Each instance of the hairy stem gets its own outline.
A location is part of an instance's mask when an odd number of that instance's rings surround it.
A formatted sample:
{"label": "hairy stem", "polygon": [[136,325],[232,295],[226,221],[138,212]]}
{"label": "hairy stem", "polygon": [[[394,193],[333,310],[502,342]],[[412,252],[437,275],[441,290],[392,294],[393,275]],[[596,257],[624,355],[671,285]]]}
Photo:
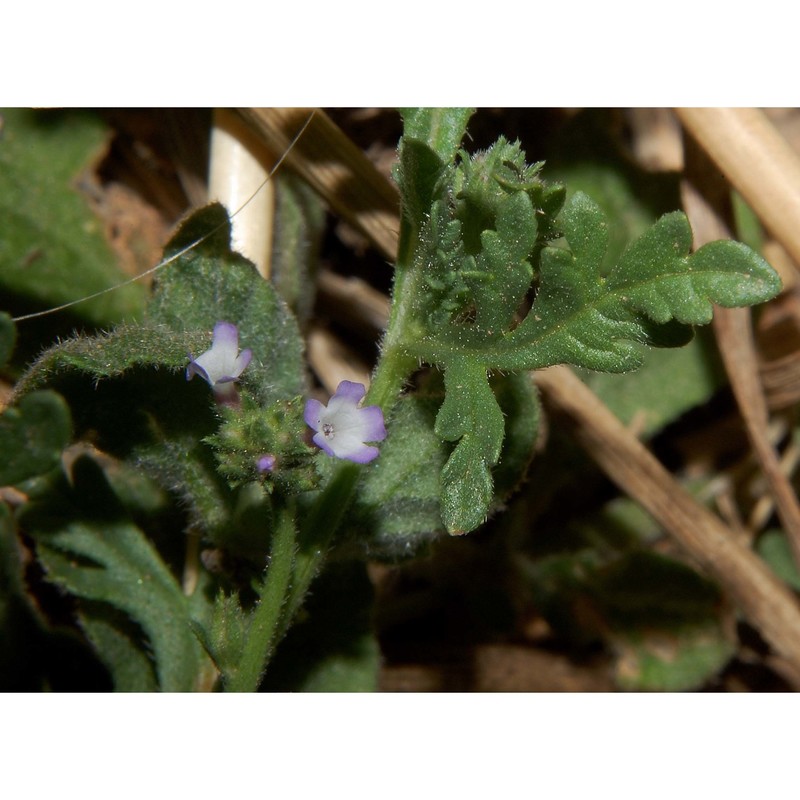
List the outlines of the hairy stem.
{"label": "hairy stem", "polygon": [[304,521],[300,532],[294,567],[294,578],[287,597],[285,613],[281,625],[281,630],[285,631],[299,608],[311,583],[321,567],[333,537],[350,505],[360,473],[359,464],[342,463],[321,493]]}
{"label": "hairy stem", "polygon": [[266,576],[262,584],[260,597],[254,613],[244,650],[237,672],[231,677],[226,686],[226,691],[239,692],[256,692],[271,656],[286,626],[282,624],[283,613],[292,589],[292,575],[294,570],[297,544],[293,505],[278,501],[275,505],[275,524],[270,561]]}

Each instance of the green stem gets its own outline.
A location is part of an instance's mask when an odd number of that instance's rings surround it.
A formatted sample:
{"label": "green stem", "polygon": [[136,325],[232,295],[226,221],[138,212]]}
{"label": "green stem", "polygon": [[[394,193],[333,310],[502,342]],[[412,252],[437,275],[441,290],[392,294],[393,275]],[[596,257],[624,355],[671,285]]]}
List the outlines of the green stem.
{"label": "green stem", "polygon": [[[278,633],[271,638],[279,640],[287,630],[300,607],[311,583],[320,569],[334,536],[352,501],[361,472],[360,464],[344,463],[338,466],[303,522],[293,560],[293,580],[286,587],[285,603],[282,614],[276,614],[274,624]],[[416,272],[404,266],[413,262],[413,244],[416,239],[405,220],[401,226],[399,253],[391,318],[384,341],[382,353],[365,402],[380,405],[387,415],[401,391],[404,382],[418,364],[416,358],[407,355],[401,341],[412,317],[410,302],[414,294],[413,288],[407,285],[417,278]],[[268,643],[262,649],[266,657],[270,649]]]}
{"label": "green stem", "polygon": [[317,573],[326,555],[332,539],[352,500],[361,470],[359,465],[344,462],[338,468],[318,498],[302,526],[295,562],[294,580],[289,592],[282,624],[282,630],[287,629],[299,608],[312,581]]}
{"label": "green stem", "polygon": [[265,578],[262,584],[260,597],[254,613],[242,656],[237,670],[228,681],[225,688],[232,692],[255,692],[258,688],[272,653],[286,627],[282,623],[284,606],[292,589],[291,580],[295,565],[296,547],[296,534],[293,503],[289,504],[276,497],[275,510],[275,523],[270,561]]}
{"label": "green stem", "polygon": [[412,330],[414,326],[413,303],[418,290],[419,272],[413,268],[414,245],[418,237],[409,222],[404,217],[401,221],[400,236],[392,297],[391,314],[381,348],[381,356],[371,380],[370,388],[364,402],[369,405],[376,404],[382,407],[384,414],[388,414],[400,393],[404,382],[419,364],[417,358],[408,354],[403,342],[415,338]]}

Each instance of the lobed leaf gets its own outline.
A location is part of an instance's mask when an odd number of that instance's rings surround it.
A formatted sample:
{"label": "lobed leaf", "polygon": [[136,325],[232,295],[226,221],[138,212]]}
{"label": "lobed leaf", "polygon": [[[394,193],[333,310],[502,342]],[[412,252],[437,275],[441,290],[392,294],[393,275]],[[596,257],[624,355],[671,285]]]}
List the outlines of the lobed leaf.
{"label": "lobed leaf", "polygon": [[461,108],[443,109],[416,108],[401,109],[404,125],[404,131],[399,150],[399,161],[395,176],[403,194],[403,214],[414,228],[419,229],[438,194],[437,186],[454,158],[466,130],[466,125],[473,110]]}
{"label": "lobed leaf", "polygon": [[497,463],[503,441],[504,429],[503,414],[489,385],[485,368],[468,359],[455,359],[447,365],[445,375],[446,397],[437,416],[435,430],[442,439],[459,442],[442,470],[442,515],[447,530],[453,534],[473,530],[485,520],[493,494],[492,466]]}
{"label": "lobed leaf", "polygon": [[475,300],[476,310],[475,326],[491,335],[495,331],[505,330],[511,322],[533,279],[533,269],[528,259],[535,245],[537,233],[537,222],[529,196],[522,191],[508,196],[499,204],[495,230],[484,230],[480,236],[482,249],[473,261],[473,269],[464,269],[463,274]]}
{"label": "lobed leaf", "polygon": [[692,234],[685,216],[678,212],[664,216],[624,252],[621,261],[605,276],[601,268],[607,242],[607,224],[598,206],[586,196],[578,193],[567,204],[561,218],[570,251],[548,248],[542,254],[541,286],[529,315],[504,341],[492,344],[486,358],[490,365],[502,368],[539,368],[559,363],[569,363],[591,369],[621,372],[637,367],[642,361],[635,342],[668,347],[686,341],[679,326],[705,324],[711,320],[714,302],[727,306],[755,304],[772,298],[780,289],[780,278],[760,256],[737,242],[714,242],[689,255]]}

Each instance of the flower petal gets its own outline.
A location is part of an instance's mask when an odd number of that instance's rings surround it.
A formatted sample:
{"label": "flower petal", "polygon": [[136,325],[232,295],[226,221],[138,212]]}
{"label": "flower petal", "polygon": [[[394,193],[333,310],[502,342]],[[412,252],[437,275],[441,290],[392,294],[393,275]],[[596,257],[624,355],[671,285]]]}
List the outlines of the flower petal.
{"label": "flower petal", "polygon": [[344,401],[355,406],[362,400],[366,393],[366,389],[364,385],[360,383],[345,380],[340,382],[336,390],[329,403],[329,407],[335,400],[337,405]]}
{"label": "flower petal", "polygon": [[226,396],[231,394],[231,387],[225,386],[237,380],[252,359],[252,352],[249,348],[238,354],[238,330],[235,324],[222,321],[215,324],[211,348],[195,359],[190,356],[190,362],[186,373],[187,381],[198,374],[209,383],[216,392],[220,392]]}
{"label": "flower petal", "polygon": [[208,375],[203,367],[197,364],[190,354],[190,363],[187,368],[186,373],[186,379],[191,380],[196,375],[198,375],[209,383],[211,383]]}
{"label": "flower petal", "polygon": [[312,398],[306,401],[304,412],[304,420],[308,426],[317,431],[320,429],[322,416],[325,412],[326,408],[321,402]]}
{"label": "flower petal", "polygon": [[220,321],[215,324],[212,342],[212,348],[221,354],[230,354],[231,361],[235,360],[238,353],[238,344],[239,340],[238,329],[236,325],[228,322]]}
{"label": "flower petal", "polygon": [[381,441],[387,436],[382,411],[379,406],[357,407],[367,392],[363,384],[349,381],[342,381],[326,406],[314,399],[307,400],[304,412],[304,421],[316,432],[312,439],[314,443],[330,456],[359,463],[368,463],[379,455],[379,448],[366,445],[365,441]]}
{"label": "flower petal", "polygon": [[234,377],[238,378],[249,364],[252,358],[252,350],[248,348],[241,352],[234,362]]}
{"label": "flower petal", "polygon": [[331,446],[327,438],[323,433],[320,432],[315,434],[312,438],[313,443],[317,445],[321,449],[328,455],[332,457],[340,457]]}
{"label": "flower petal", "polygon": [[359,412],[362,441],[367,442],[381,441],[386,438],[387,434],[382,409],[376,405],[359,408]]}
{"label": "flower petal", "polygon": [[349,451],[345,454],[339,456],[339,457],[356,463],[365,464],[370,462],[379,456],[379,450],[377,447],[361,444],[359,447]]}

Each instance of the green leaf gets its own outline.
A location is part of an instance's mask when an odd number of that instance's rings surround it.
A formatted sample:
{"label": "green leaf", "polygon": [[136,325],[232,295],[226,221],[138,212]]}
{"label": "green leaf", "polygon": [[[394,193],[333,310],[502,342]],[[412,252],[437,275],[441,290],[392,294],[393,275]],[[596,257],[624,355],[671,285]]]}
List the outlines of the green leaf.
{"label": "green leaf", "polygon": [[20,392],[45,384],[64,373],[78,370],[99,379],[118,376],[141,366],[162,367],[176,371],[185,369],[189,362],[189,354],[198,355],[211,346],[213,326],[219,321],[233,322],[239,328],[240,349],[252,348],[253,358],[241,380],[242,385],[250,388],[261,402],[294,396],[303,392],[302,343],[295,321],[270,284],[260,277],[251,263],[230,249],[230,223],[227,213],[220,204],[213,204],[188,217],[165,249],[165,257],[173,256],[194,243],[195,247],[177,258],[163,269],[143,324],[120,326],[110,333],[92,337],[77,337],[53,347],[37,360],[21,382]]}
{"label": "green leaf", "polygon": [[27,479],[44,473],[57,466],[62,452],[71,436],[71,419],[69,409],[63,399],[53,391],[40,391],[22,398],[17,406],[7,408],[0,416],[0,485],[16,484]]}
{"label": "green leaf", "polygon": [[459,441],[442,470],[442,514],[447,530],[451,533],[467,532],[477,527],[485,520],[493,493],[493,483],[490,468],[498,462],[504,434],[503,414],[488,383],[486,369],[464,358],[448,364],[445,374],[446,397],[436,420],[436,434],[448,441]]}
{"label": "green leaf", "polygon": [[714,242],[689,255],[692,234],[683,213],[667,214],[625,251],[620,262],[605,276],[601,267],[607,242],[607,224],[598,206],[586,196],[578,193],[567,204],[561,217],[570,251],[548,248],[542,254],[541,287],[528,317],[485,358],[488,364],[506,369],[539,368],[563,362],[592,369],[619,372],[638,367],[642,359],[633,342],[661,345],[680,343],[680,333],[664,326],[669,324],[688,325],[706,324],[711,318],[714,302],[726,306],[747,305],[768,300],[780,290],[780,278],[765,261],[745,246],[734,242]]}
{"label": "green leaf", "polygon": [[312,313],[315,296],[313,290],[318,266],[319,252],[326,222],[325,207],[317,194],[304,181],[288,172],[280,172],[271,178],[276,186],[276,204],[272,252],[272,270],[271,283],[301,323],[305,322]]}
{"label": "green leaf", "polygon": [[[39,559],[45,569],[48,579],[81,599],[105,603],[123,612],[141,627],[147,639],[138,643],[139,649],[151,648],[161,691],[191,691],[202,664],[199,645],[191,629],[187,601],[174,578],[156,551],[137,527],[126,521],[73,521],[55,532],[34,531]],[[130,649],[130,640],[126,643],[116,627],[99,615],[86,611],[87,635],[98,650],[98,654],[117,675],[124,667],[120,654]],[[147,686],[147,678],[140,676],[141,686]],[[132,679],[128,677],[125,685],[130,688]]]}
{"label": "green leaf", "polygon": [[[99,117],[88,112],[68,110],[49,110],[7,109],[2,112],[3,134],[0,144],[0,214],[4,221],[0,246],[0,286],[21,310],[28,311],[66,303],[118,284],[128,277],[117,267],[115,258],[103,235],[101,225],[75,187],[106,143],[108,132]],[[142,312],[145,292],[141,285],[131,284],[77,306],[71,312],[97,325],[106,325]]]}
{"label": "green leaf", "polygon": [[[440,373],[432,371],[420,382],[416,392],[400,396],[387,423],[388,437],[381,445],[380,457],[363,471],[352,512],[345,521],[344,548],[366,546],[370,557],[393,560],[415,556],[427,544],[446,532],[442,518],[441,493],[441,472],[452,449],[434,430],[437,414],[444,398],[444,387]],[[502,503],[520,484],[532,457],[538,429],[539,403],[529,375],[492,376],[491,385],[508,427],[498,463],[493,471],[495,490],[487,514]]]}
{"label": "green leaf", "polygon": [[525,372],[514,375],[492,375],[490,383],[505,420],[505,435],[498,464],[493,471],[495,497],[494,502],[495,506],[505,501],[518,488],[525,477],[533,457],[539,434],[540,416],[540,405],[538,395],[530,375]]}
{"label": "green leaf", "polygon": [[238,325],[241,349],[252,348],[253,358],[240,380],[244,406],[267,406],[292,400],[304,391],[303,344],[293,317],[270,284],[259,276],[252,264],[230,250],[230,222],[224,208],[216,203],[189,217],[165,249],[165,255],[176,257],[162,272],[143,324],[120,326],[109,334],[72,339],[48,350],[20,381],[19,392],[53,383],[59,386],[75,410],[78,432],[91,432],[108,451],[148,470],[188,504],[192,520],[218,542],[229,526],[234,497],[218,471],[210,447],[203,441],[220,427],[211,389],[200,379],[187,383],[183,375],[191,354],[198,355],[211,347],[213,326],[221,319]]}
{"label": "green leaf", "polygon": [[722,633],[718,624],[710,623],[685,626],[675,632],[633,632],[617,642],[617,656],[615,679],[621,688],[632,691],[658,691],[667,692],[690,691],[700,688],[722,670],[735,653],[735,647]]}
{"label": "green leaf", "polygon": [[78,622],[92,646],[110,672],[115,692],[156,692],[159,688],[155,668],[150,656],[142,644],[142,630],[125,615],[108,604],[83,601],[77,613]]}
{"label": "green leaf", "polygon": [[475,325],[489,334],[506,329],[530,287],[533,276],[533,269],[528,259],[536,241],[537,223],[531,201],[523,191],[508,196],[499,205],[495,230],[484,230],[481,234],[481,251],[474,260],[474,267],[463,271],[465,279],[473,294],[477,310]]}
{"label": "green leaf", "polygon": [[122,324],[109,333],[102,333],[93,337],[78,337],[64,341],[46,350],[18,382],[17,393],[23,393],[54,382],[75,372],[84,373],[96,380],[117,377],[141,367],[164,368],[174,371],[183,371],[188,365],[190,352],[200,353],[210,345],[210,338],[206,331],[172,331],[164,325],[143,326]]}
{"label": "green leaf", "polygon": [[[202,441],[219,426],[209,387],[199,379],[188,384],[183,374],[173,374],[157,367],[173,366],[183,371],[188,359],[185,343],[205,341],[206,335],[173,334],[165,329],[126,326],[109,335],[72,340],[47,352],[20,383],[21,392],[41,383],[55,384],[72,407],[76,439],[90,437],[103,450],[147,472],[186,504],[190,513],[190,522],[201,527],[217,541],[228,523],[232,500],[227,484],[218,473],[212,450]],[[98,384],[88,380],[102,377]]]}
{"label": "green leaf", "polygon": [[[436,424],[436,434],[457,444],[441,472],[442,510],[448,531],[473,530],[487,515],[493,493],[492,474],[503,439],[503,418],[488,382],[490,372],[532,370],[563,363],[606,372],[627,372],[643,364],[643,346],[679,347],[692,340],[694,326],[710,322],[714,302],[728,307],[770,300],[781,288],[778,276],[765,261],[742,244],[716,241],[691,254],[691,230],[683,213],[665,214],[609,264],[609,228],[602,210],[582,192],[575,193],[556,218],[565,193],[562,187],[547,185],[537,177],[542,164],[527,166],[520,146],[501,139],[485,153],[444,157],[453,140],[437,152],[424,139],[430,118],[408,114],[398,176],[403,195],[404,215],[392,313],[384,344],[385,359],[398,372],[412,369],[414,360],[435,365],[445,371],[447,394]],[[567,246],[549,244],[561,230]],[[382,393],[390,383],[378,369]],[[534,297],[527,315],[523,305]]]}
{"label": "green leaf", "polygon": [[613,109],[583,109],[556,132],[546,149],[548,155],[546,169],[549,178],[567,184],[570,196],[581,191],[597,202],[608,219],[614,221],[609,230],[609,242],[604,261],[604,272],[611,268],[618,260],[629,243],[640,235],[661,216],[680,207],[679,174],[647,171],[638,167],[611,132],[619,127],[618,112]]}
{"label": "green leaf", "polygon": [[445,171],[454,158],[466,130],[467,123],[473,112],[469,109],[435,109],[418,108],[401,110],[404,124],[404,131],[399,150],[399,164],[396,171],[396,177],[403,194],[403,215],[416,228],[420,227],[437,194],[437,185]]}
{"label": "green leaf", "polygon": [[[565,191],[564,186],[548,184],[538,177],[544,162],[528,165],[519,141],[511,143],[501,136],[490,148],[470,156],[464,151],[460,152],[453,183],[455,214],[462,224],[466,252],[471,255],[480,252],[482,235],[489,230],[498,229],[501,206],[513,196],[523,194],[527,197],[536,216],[532,221],[529,212],[518,219],[523,228],[534,225],[534,233],[539,227],[540,244],[557,236],[553,220],[564,201]],[[505,238],[508,246],[515,245],[513,232]],[[533,255],[533,241],[529,250],[522,257]]]}
{"label": "green leaf", "polygon": [[643,364],[637,371],[623,375],[580,370],[580,377],[624,424],[631,425],[644,436],[651,436],[686,412],[707,402],[717,390],[726,384],[726,375],[721,363],[712,333],[706,329],[699,329],[694,339],[682,348],[655,349],[649,352]]}
{"label": "green leaf", "polygon": [[581,645],[604,641],[614,655],[616,680],[622,689],[638,691],[681,691],[697,689],[719,673],[736,651],[722,618],[722,600],[718,589],[684,564],[644,550],[628,550],[644,537],[644,529],[631,530],[627,520],[619,519],[623,526],[609,533],[608,528],[599,529],[592,535],[594,546],[548,556],[522,564],[537,605],[557,633]]}
{"label": "green leaf", "polygon": [[616,653],[616,680],[623,689],[639,691],[683,691],[697,689],[720,672],[735,653],[735,644],[726,633],[720,616],[721,597],[718,589],[684,564],[651,553],[635,552],[598,574],[592,582],[592,590],[610,627],[610,641]]}
{"label": "green leaf", "polygon": [[173,331],[206,331],[208,347],[211,343],[211,332],[218,321],[232,322],[238,326],[240,349],[252,348],[253,359],[241,378],[242,386],[250,388],[260,403],[292,397],[303,392],[304,386],[302,341],[294,318],[268,281],[263,280],[250,262],[230,249],[230,221],[223,205],[212,204],[196,212],[185,221],[165,249],[165,257],[174,254],[195,242],[199,242],[196,247],[180,256],[161,273],[153,299],[147,309],[147,323],[151,326],[162,325]]}
{"label": "green leaf", "polygon": [[435,418],[444,396],[440,379],[434,387],[426,385],[420,391],[400,397],[387,422],[387,438],[381,445],[379,458],[363,471],[352,511],[345,520],[347,539],[363,545],[365,532],[369,531],[368,550],[371,557],[386,557],[390,559],[413,556],[424,545],[445,532],[441,517],[440,496],[440,474],[448,456],[448,447],[434,431]]}
{"label": "green leaf", "polygon": [[757,552],[767,563],[779,578],[796,591],[800,591],[800,575],[786,534],[781,530],[774,529],[765,532],[759,537],[756,547]]}
{"label": "green leaf", "polygon": [[406,108],[400,110],[403,120],[404,137],[425,143],[439,158],[444,163],[450,162],[458,149],[466,131],[468,122],[475,109],[465,108]]}
{"label": "green leaf", "polygon": [[238,594],[229,594],[219,591],[212,608],[209,620],[204,623],[194,620],[192,628],[221,675],[228,675],[235,671],[241,660],[247,635],[251,621],[250,615],[242,608]]}

